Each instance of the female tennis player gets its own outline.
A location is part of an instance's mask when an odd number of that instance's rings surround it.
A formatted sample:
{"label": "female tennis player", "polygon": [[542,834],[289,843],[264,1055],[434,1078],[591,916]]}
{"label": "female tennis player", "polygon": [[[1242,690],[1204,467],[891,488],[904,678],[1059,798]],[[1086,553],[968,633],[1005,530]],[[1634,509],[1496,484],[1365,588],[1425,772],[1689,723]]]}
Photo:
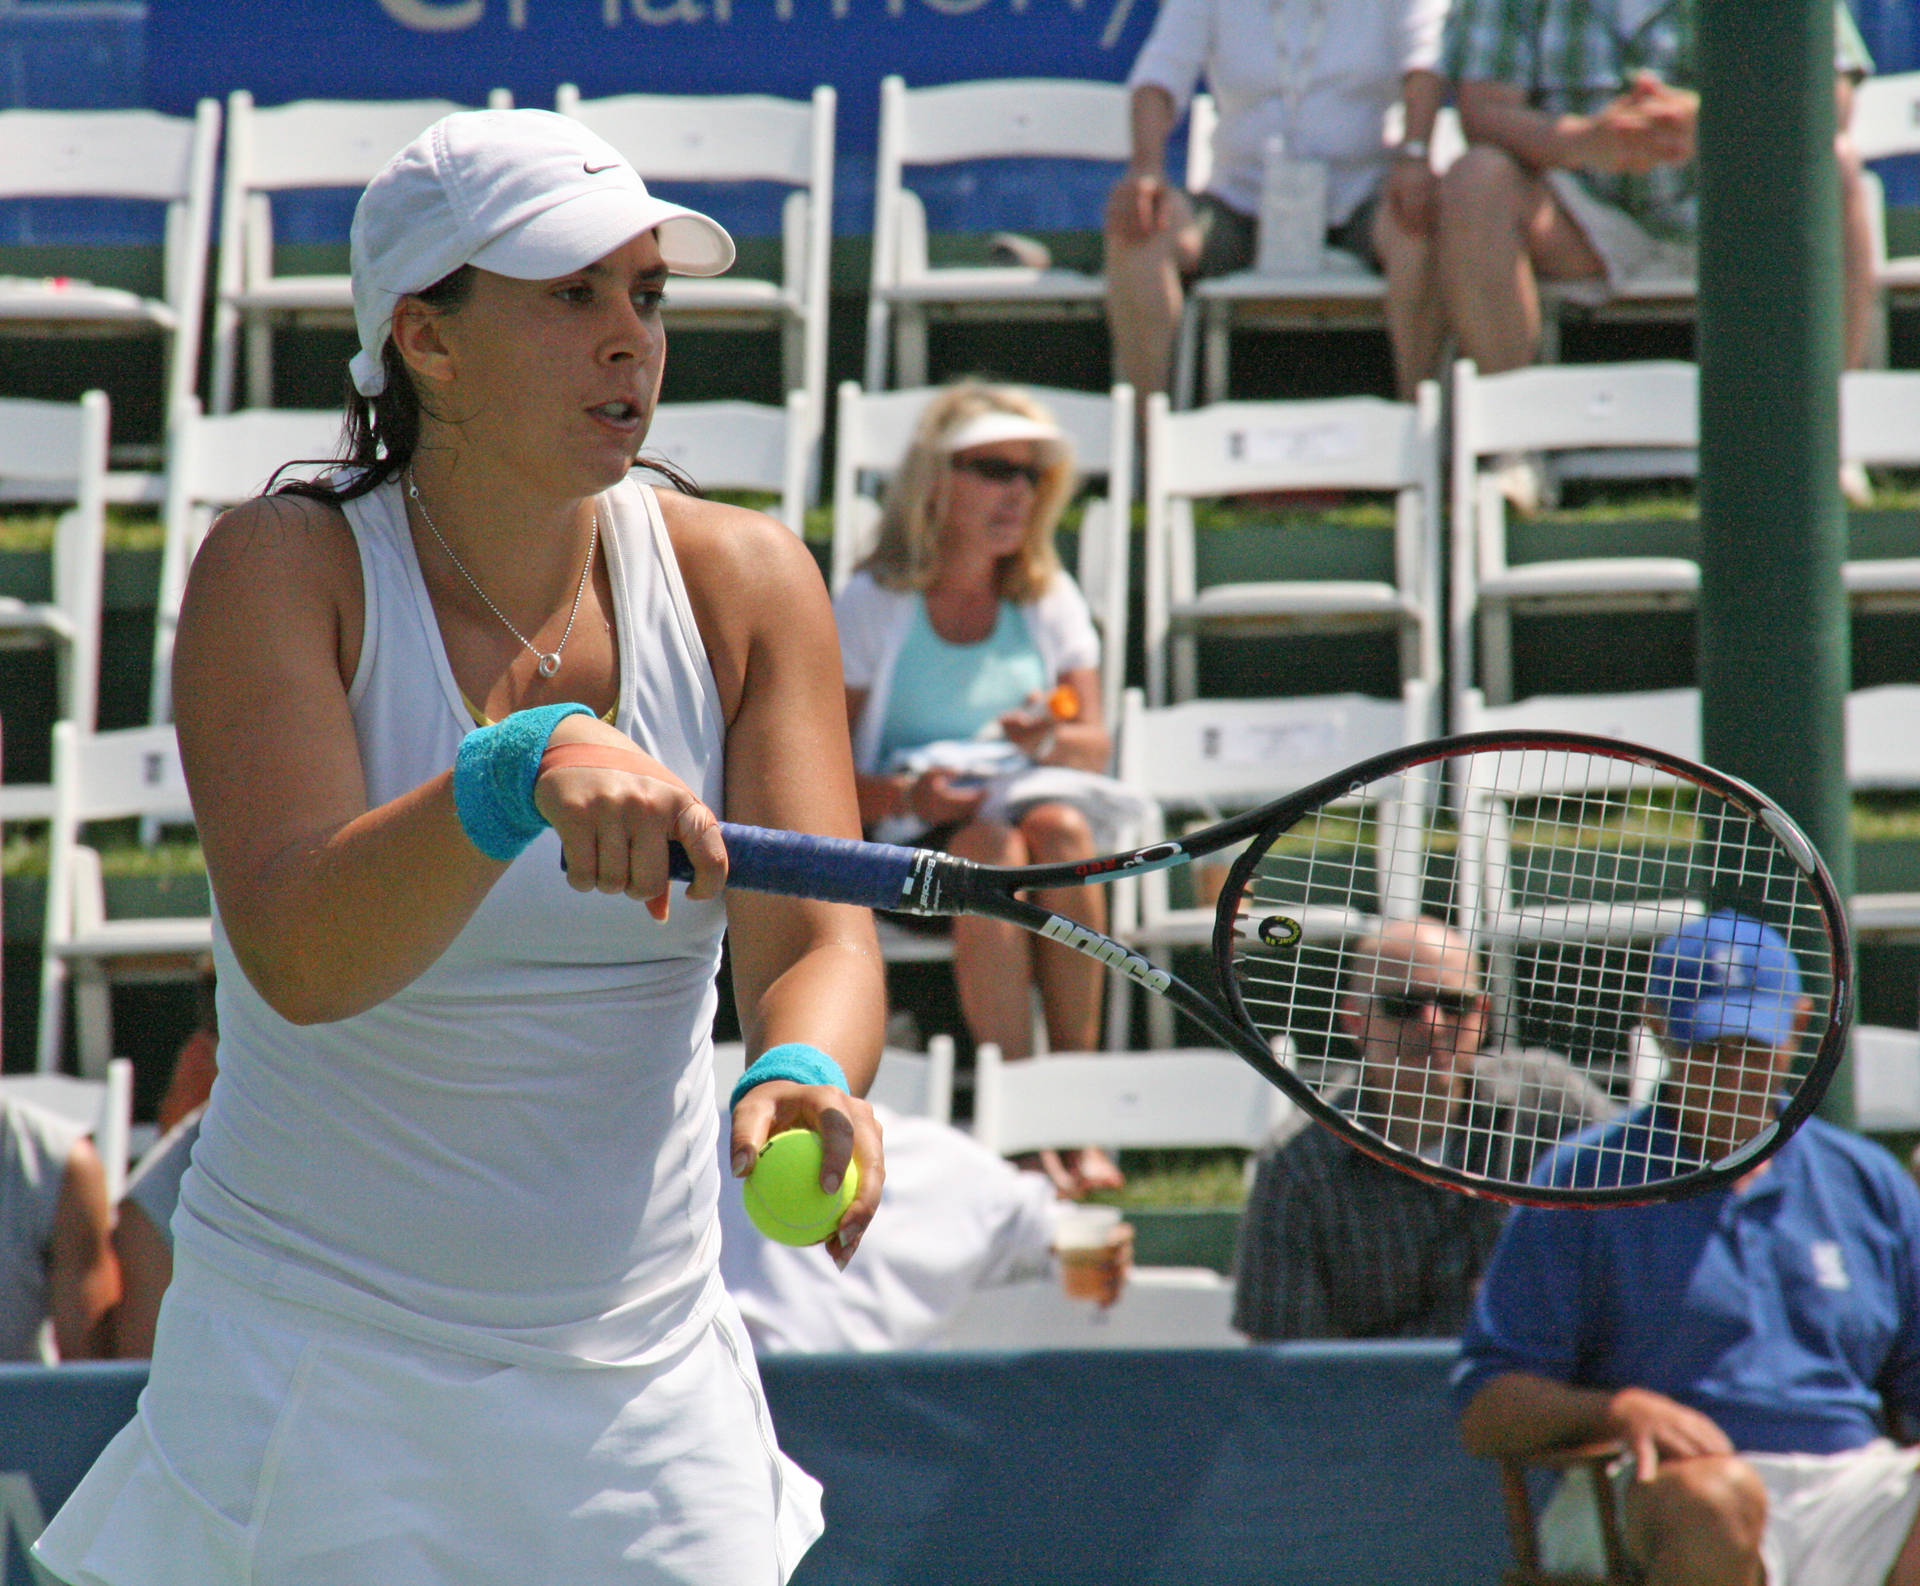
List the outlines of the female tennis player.
{"label": "female tennis player", "polygon": [[[803,545],[768,518],[630,481],[663,374],[660,300],[667,273],[715,274],[732,262],[732,241],[711,219],[653,198],[619,153],[564,117],[516,110],[450,115],[393,159],[355,212],[352,460],[317,489],[262,497],[223,517],[197,560],[183,613],[176,675],[179,727],[216,902],[222,1068],[175,1217],[177,1258],[141,1407],[43,1537],[40,1558],[69,1583],[276,1586],[760,1585],[784,1580],[820,1528],[817,1486],[778,1452],[745,1335],[717,1277],[718,1148],[708,1034],[723,924],[744,1028],[760,1056],[736,1093],[730,1160],[742,1172],[775,1127],[818,1127],[833,1176],[858,1159],[861,1185],[830,1250],[844,1263],[877,1205],[883,1161],[863,1090],[877,1060],[885,994],[870,923],[859,910],[719,892],[727,864],[713,811],[807,832],[858,833],[830,606]],[[695,881],[668,893],[668,839],[693,855]]]}
{"label": "female tennis player", "polygon": [[[992,864],[1056,863],[1094,856],[1097,848],[1088,819],[1070,803],[1053,798],[996,818],[982,784],[943,752],[990,733],[1037,764],[1104,772],[1112,747],[1100,705],[1099,641],[1086,602],[1055,552],[1055,529],[1076,482],[1070,446],[1046,410],[1021,390],[969,381],[931,400],[886,495],[877,545],[836,601],[862,815],[878,833]],[[1049,1045],[1056,1052],[1098,1049],[1104,972],[1098,963],[1001,921],[971,915],[952,921],[955,976],[964,1017],[975,1040],[997,1042],[1006,1058],[1026,1058],[1032,1051],[1032,995],[1038,986]],[[1062,1194],[1117,1187],[1121,1177],[1106,1153],[1091,1147],[1042,1159]],[[1103,928],[1105,899],[1096,886],[1038,893],[1042,907]]]}

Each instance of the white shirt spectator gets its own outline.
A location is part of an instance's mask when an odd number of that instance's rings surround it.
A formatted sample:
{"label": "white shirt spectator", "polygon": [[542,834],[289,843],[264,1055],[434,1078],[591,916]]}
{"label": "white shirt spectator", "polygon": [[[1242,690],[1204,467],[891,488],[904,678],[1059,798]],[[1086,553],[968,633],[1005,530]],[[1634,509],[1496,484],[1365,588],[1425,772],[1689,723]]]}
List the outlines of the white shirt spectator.
{"label": "white shirt spectator", "polygon": [[13,1098],[0,1098],[0,1361],[37,1362],[42,1359],[42,1331],[52,1311],[49,1258],[57,1208],[68,1159],[83,1129],[52,1113]]}
{"label": "white shirt spectator", "polygon": [[[1390,157],[1386,136],[1387,114],[1399,102],[1402,77],[1411,70],[1437,70],[1449,0],[1166,0],[1128,80],[1129,87],[1159,85],[1183,112],[1204,73],[1220,114],[1213,146],[1212,194],[1246,215],[1258,212],[1267,139],[1285,137],[1290,155],[1328,165],[1328,225],[1342,225],[1378,189]],[[1281,38],[1292,69],[1283,72]]]}
{"label": "white shirt spectator", "polygon": [[[950,1125],[874,1106],[886,1139],[887,1178],[883,1203],[844,1274],[820,1246],[793,1248],[769,1240],[752,1226],[745,1213],[738,1182],[730,1178],[721,1195],[721,1273],[759,1353],[874,1351],[923,1348],[935,1344],[974,1291],[1051,1273],[1057,1196],[1044,1174],[1022,1172]],[[721,1147],[723,1174],[728,1134],[723,1125]]]}

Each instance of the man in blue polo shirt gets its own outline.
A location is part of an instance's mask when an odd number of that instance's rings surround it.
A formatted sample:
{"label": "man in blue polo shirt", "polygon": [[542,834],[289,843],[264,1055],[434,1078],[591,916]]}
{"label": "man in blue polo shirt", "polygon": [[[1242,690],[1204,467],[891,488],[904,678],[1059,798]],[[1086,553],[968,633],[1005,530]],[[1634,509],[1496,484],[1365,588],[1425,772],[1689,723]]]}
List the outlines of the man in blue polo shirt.
{"label": "man in blue polo shirt", "polygon": [[[1454,1384],[1463,1439],[1470,1452],[1495,1458],[1617,1438],[1627,1450],[1617,1478],[1624,1495],[1627,1541],[1653,1586],[1920,1586],[1920,1452],[1896,1446],[1903,1417],[1920,1416],[1920,1189],[1880,1147],[1813,1119],[1775,1156],[1733,1187],[1669,1204],[1596,1210],[1519,1208],[1504,1226],[1468,1322]],[[1726,1041],[1776,1053],[1784,1074],[1810,1009],[1791,950],[1770,926],[1723,910],[1662,941],[1651,962],[1645,1013],[1669,1056],[1669,1073],[1654,1104],[1564,1144],[1537,1172],[1553,1182],[1592,1181],[1611,1137],[1635,1129],[1669,1130],[1684,1141],[1750,1133],[1754,1097],[1698,1085],[1706,1048]],[[1556,1498],[1542,1520],[1548,1567],[1584,1564],[1565,1547],[1572,1503]]]}

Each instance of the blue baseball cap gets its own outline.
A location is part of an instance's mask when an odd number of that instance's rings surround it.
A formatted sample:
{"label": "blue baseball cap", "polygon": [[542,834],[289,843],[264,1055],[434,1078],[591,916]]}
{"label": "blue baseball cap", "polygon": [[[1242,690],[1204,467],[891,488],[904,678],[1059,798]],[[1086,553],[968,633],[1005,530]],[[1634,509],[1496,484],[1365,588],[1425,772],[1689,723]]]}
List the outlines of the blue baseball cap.
{"label": "blue baseball cap", "polygon": [[1731,910],[1721,910],[1663,939],[1653,954],[1646,995],[1651,1009],[1663,1019],[1668,1036],[1686,1046],[1728,1038],[1751,1041],[1777,1048],[1791,1040],[1802,984],[1795,957],[1781,934],[1762,922]]}

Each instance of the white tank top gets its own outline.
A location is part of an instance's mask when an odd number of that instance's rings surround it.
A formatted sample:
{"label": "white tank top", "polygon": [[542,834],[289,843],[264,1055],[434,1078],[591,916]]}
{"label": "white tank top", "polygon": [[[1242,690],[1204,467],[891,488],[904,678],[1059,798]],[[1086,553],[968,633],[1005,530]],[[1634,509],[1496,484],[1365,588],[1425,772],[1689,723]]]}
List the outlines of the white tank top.
{"label": "white tank top", "polygon": [[[691,903],[677,885],[665,926],[627,898],[575,893],[563,879],[558,838],[549,830],[522,852],[438,962],[405,989],[362,1015],[301,1028],[272,1012],[247,981],[215,916],[222,1071],[182,1193],[176,1240],[255,1289],[488,1358],[544,1364],[638,1364],[667,1353],[717,1303],[717,1144],[710,1043],[723,915],[719,902]],[[381,805],[447,769],[471,728],[409,535],[398,483],[345,505],[360,554],[367,619],[350,695],[370,806]],[[721,810],[724,718],[715,682],[652,489],[627,481],[600,498],[621,675],[615,724]]]}

